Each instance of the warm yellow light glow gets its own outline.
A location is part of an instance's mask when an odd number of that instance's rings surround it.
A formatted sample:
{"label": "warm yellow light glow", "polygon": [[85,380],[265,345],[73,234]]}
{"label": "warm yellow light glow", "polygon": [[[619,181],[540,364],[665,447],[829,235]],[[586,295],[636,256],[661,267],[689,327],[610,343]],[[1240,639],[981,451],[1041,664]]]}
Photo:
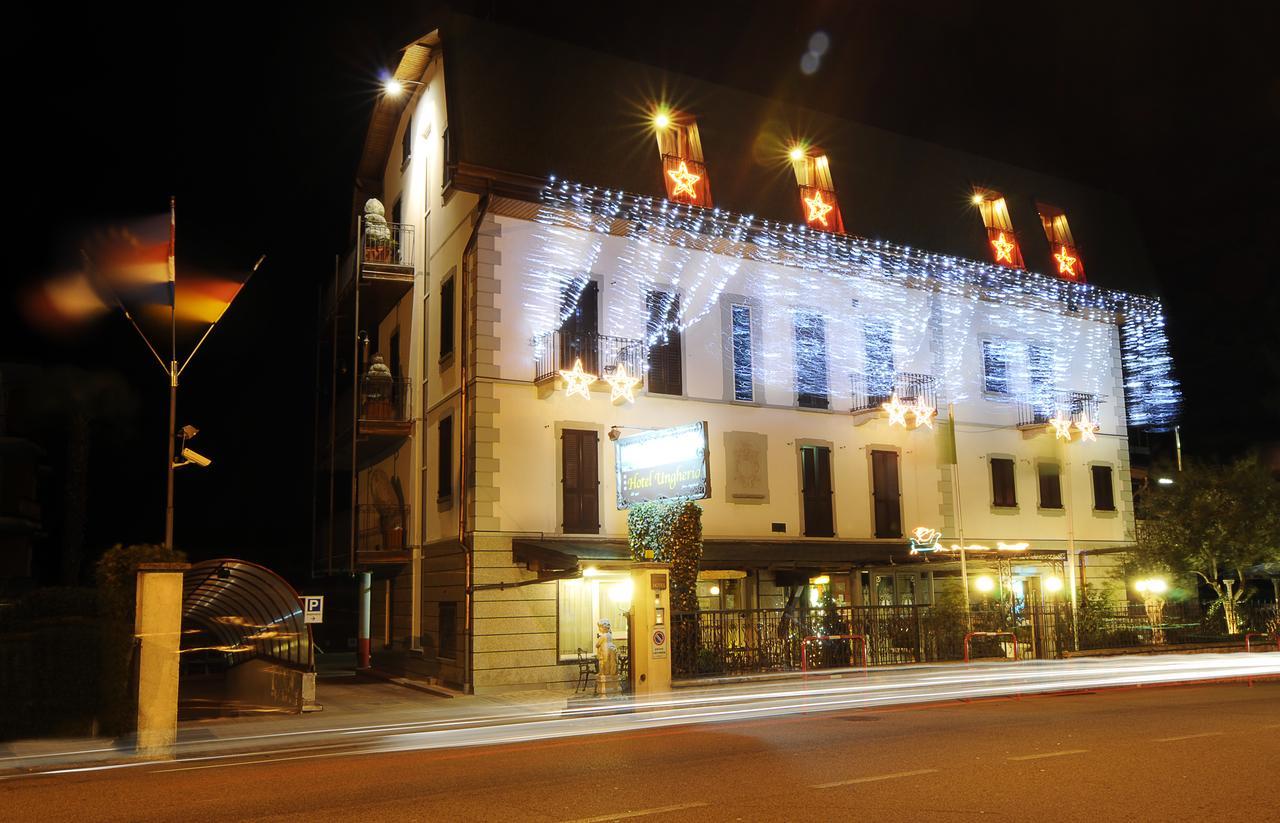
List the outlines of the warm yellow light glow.
{"label": "warm yellow light glow", "polygon": [[613,373],[604,378],[611,388],[611,402],[621,398],[632,404],[635,400],[634,391],[642,378],[632,376],[627,373],[624,364],[619,363]]}
{"label": "warm yellow light glow", "polygon": [[922,398],[917,398],[913,404],[911,409],[917,427],[922,425],[930,429],[933,429],[933,417],[936,412],[936,408],[930,405]]}
{"label": "warm yellow light glow", "polygon": [[1074,266],[1078,259],[1068,254],[1065,245],[1062,245],[1059,253],[1053,254],[1058,263],[1058,270],[1060,274],[1065,274],[1075,277]]}
{"label": "warm yellow light glow", "polygon": [[891,396],[890,400],[881,404],[888,415],[888,421],[890,426],[899,425],[906,428],[906,415],[911,407],[901,402],[895,391]]}
{"label": "warm yellow light glow", "polygon": [[383,88],[386,95],[392,97],[397,97],[404,91],[404,85],[393,77],[389,77],[384,81]]}
{"label": "warm yellow light glow", "polygon": [[1157,596],[1161,595],[1167,592],[1168,588],[1167,582],[1161,578],[1148,578],[1135,581],[1135,588],[1139,593]]}
{"label": "warm yellow light glow", "polygon": [[653,125],[659,129],[666,129],[670,124],[670,117],[665,111],[661,111],[656,112],[653,118]]}
{"label": "warm yellow light glow", "polygon": [[1043,587],[1046,591],[1052,593],[1059,592],[1063,589],[1064,584],[1061,578],[1054,576],[1043,579]]}
{"label": "warm yellow light glow", "polygon": [[1029,548],[1029,544],[1025,542],[1011,543],[997,542],[997,550],[1000,551],[1013,552],[1024,551]]}
{"label": "warm yellow light glow", "polygon": [[789,156],[792,161],[798,161],[805,157],[805,152],[803,148],[797,145],[791,148],[789,152]]}
{"label": "warm yellow light glow", "polygon": [[1049,425],[1055,434],[1055,438],[1070,441],[1072,422],[1070,418],[1063,415],[1061,411],[1056,411],[1054,417],[1048,421]]}
{"label": "warm yellow light glow", "polygon": [[976,589],[981,592],[991,592],[995,586],[994,580],[990,576],[982,575],[977,577],[974,583]]}
{"label": "warm yellow light glow", "polygon": [[565,381],[565,397],[571,397],[578,393],[585,399],[590,399],[589,387],[598,379],[596,375],[584,371],[581,359],[577,357],[572,370],[559,370],[559,374]]}
{"label": "warm yellow light glow", "polygon": [[914,529],[911,536],[918,544],[931,544],[936,542],[941,536],[941,532],[930,527],[921,526]]}
{"label": "warm yellow light glow", "polygon": [[825,574],[810,579],[810,584],[818,586],[824,586],[830,584],[830,576]]}
{"label": "warm yellow light glow", "polygon": [[594,577],[599,576],[600,572],[598,568],[593,566],[587,566],[583,571],[583,577]]}
{"label": "warm yellow light glow", "polygon": [[985,200],[985,196],[980,193],[975,193],[972,197],[972,203],[975,205],[981,205]]}
{"label": "warm yellow light glow", "polygon": [[1017,246],[1013,243],[1006,239],[1004,232],[999,232],[996,238],[990,241],[995,254],[996,262],[1003,261],[1013,264],[1012,253]]}
{"label": "warm yellow light glow", "polygon": [[808,208],[807,222],[812,223],[815,221],[819,222],[823,227],[828,226],[827,215],[833,210],[834,206],[824,201],[820,191],[815,190],[812,198],[803,198],[804,201]]}
{"label": "warm yellow light glow", "polygon": [[1079,420],[1075,425],[1081,436],[1081,442],[1090,441],[1096,441],[1096,432],[1098,427],[1092,422],[1086,412],[1082,412]]}
{"label": "warm yellow light glow", "polygon": [[719,596],[721,591],[718,585],[712,585],[709,590],[709,594],[712,596]]}
{"label": "warm yellow light glow", "polygon": [[632,601],[633,593],[633,583],[629,578],[610,587],[610,597],[613,602],[623,604],[628,604]]}
{"label": "warm yellow light glow", "polygon": [[667,174],[675,184],[675,188],[672,193],[673,197],[686,194],[693,200],[697,200],[697,195],[693,186],[700,180],[702,176],[690,172],[685,161],[681,159],[678,169],[668,170]]}

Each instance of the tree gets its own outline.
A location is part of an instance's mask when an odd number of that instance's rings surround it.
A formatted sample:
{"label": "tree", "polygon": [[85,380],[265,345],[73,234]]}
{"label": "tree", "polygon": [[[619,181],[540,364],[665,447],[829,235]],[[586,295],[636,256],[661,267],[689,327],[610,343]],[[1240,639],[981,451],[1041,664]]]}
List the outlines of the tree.
{"label": "tree", "polygon": [[1129,568],[1134,573],[1169,573],[1194,576],[1213,589],[1217,597],[1212,608],[1222,609],[1229,634],[1239,633],[1241,622],[1239,604],[1246,596],[1244,569],[1280,558],[1280,485],[1265,467],[1251,456],[1226,465],[1190,464],[1170,485],[1154,487],[1146,492],[1145,517],[1138,532],[1138,544]]}

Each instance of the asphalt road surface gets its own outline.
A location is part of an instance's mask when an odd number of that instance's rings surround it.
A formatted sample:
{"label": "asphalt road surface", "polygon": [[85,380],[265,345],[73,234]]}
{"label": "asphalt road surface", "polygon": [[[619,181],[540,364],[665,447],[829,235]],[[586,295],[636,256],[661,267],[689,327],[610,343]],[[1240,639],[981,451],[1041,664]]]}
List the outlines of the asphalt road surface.
{"label": "asphalt road surface", "polygon": [[1127,689],[838,712],[594,735],[495,746],[370,754],[300,750],[199,763],[184,762],[10,778],[0,783],[0,819],[29,821],[162,820],[491,820],[508,821],[957,819],[1078,820],[1275,819],[1280,761],[1280,681]]}

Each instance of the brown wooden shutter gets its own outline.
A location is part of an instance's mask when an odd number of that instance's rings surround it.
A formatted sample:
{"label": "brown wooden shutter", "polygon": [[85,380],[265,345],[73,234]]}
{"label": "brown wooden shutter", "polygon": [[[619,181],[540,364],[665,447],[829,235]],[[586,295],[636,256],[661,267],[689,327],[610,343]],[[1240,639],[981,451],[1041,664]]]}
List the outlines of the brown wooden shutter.
{"label": "brown wooden shutter", "polygon": [[1062,509],[1060,469],[1056,463],[1040,463],[1039,467],[1040,507],[1048,509]]}
{"label": "brown wooden shutter", "polygon": [[804,515],[804,536],[834,537],[830,449],[823,447],[807,446],[801,448]]}
{"label": "brown wooden shutter", "polygon": [[1092,466],[1091,470],[1094,490],[1094,509],[1102,511],[1115,511],[1115,505],[1111,466]]}
{"label": "brown wooden shutter", "polygon": [[992,478],[993,505],[1000,507],[1017,507],[1014,473],[1014,461],[1007,458],[991,458],[990,462]]}
{"label": "brown wooden shutter", "polygon": [[872,457],[875,534],[876,538],[898,538],[902,537],[901,516],[901,492],[899,478],[898,453],[892,451],[872,450]]}
{"label": "brown wooden shutter", "polygon": [[594,431],[565,429],[562,433],[562,490],[563,530],[567,533],[599,533],[599,494],[598,433]]}

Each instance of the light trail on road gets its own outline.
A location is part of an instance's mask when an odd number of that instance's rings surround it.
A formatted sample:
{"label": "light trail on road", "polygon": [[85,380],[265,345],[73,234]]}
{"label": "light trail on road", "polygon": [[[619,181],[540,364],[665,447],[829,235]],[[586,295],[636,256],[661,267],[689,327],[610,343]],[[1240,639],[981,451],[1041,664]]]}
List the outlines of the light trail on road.
{"label": "light trail on road", "polygon": [[[17,776],[67,774],[153,765],[169,770],[230,767],[286,758],[297,759],[524,743],[553,739],[658,729],[693,724],[719,723],[851,710],[1089,690],[1223,680],[1247,680],[1280,676],[1280,652],[1261,653],[1199,654],[1037,661],[905,666],[871,671],[851,670],[836,678],[826,674],[803,680],[740,683],[676,690],[659,696],[566,706],[563,699],[512,707],[510,711],[466,713],[408,722],[332,727],[181,743],[175,758],[160,762],[138,760],[38,770]],[[99,750],[44,755],[48,764],[66,765]],[[0,768],[33,768],[32,758],[2,758]]]}

